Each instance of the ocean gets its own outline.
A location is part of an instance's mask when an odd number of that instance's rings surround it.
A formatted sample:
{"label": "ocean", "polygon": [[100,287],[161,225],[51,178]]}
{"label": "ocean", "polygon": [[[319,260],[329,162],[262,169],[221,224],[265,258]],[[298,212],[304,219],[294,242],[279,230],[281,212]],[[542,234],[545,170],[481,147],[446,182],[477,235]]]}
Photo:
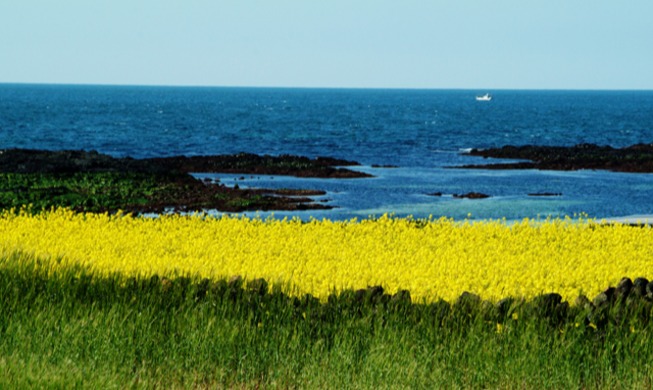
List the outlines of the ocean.
{"label": "ocean", "polygon": [[[355,160],[363,165],[355,168],[376,176],[369,179],[306,179],[276,176],[252,176],[196,173],[198,177],[220,178],[223,183],[237,183],[242,187],[325,189],[327,195],[316,198],[336,208],[323,211],[245,213],[262,216],[341,219],[364,218],[388,213],[401,216],[465,219],[516,219],[572,216],[582,214],[598,219],[653,214],[653,175],[584,170],[571,172],[524,170],[485,170],[455,169],[457,165],[499,162],[465,155],[464,150],[509,145],[573,145],[586,142],[617,147],[653,142],[653,91],[427,90],[246,88],[103,86],[0,84],[0,148],[69,149],[95,150],[118,157],[229,154],[243,152],[274,155],[291,154],[311,157],[326,156]],[[478,191],[491,196],[486,199],[456,199],[452,195]],[[490,102],[477,102],[474,96],[488,92],[494,97]],[[548,192],[560,196],[534,197],[527,194]]]}

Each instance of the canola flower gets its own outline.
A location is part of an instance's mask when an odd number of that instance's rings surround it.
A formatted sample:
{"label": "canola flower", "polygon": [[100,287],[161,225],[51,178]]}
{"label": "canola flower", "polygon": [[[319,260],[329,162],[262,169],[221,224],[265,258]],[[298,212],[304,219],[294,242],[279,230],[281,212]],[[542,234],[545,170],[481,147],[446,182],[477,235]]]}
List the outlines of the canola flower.
{"label": "canola flower", "polygon": [[624,225],[604,225],[583,218],[549,219],[542,221],[524,220],[514,223],[499,220],[476,222],[441,219],[417,220],[384,216],[377,219],[341,221],[317,220],[312,221],[213,217],[205,215],[165,215],[155,218],[75,212],[60,208],[33,215],[24,211],[6,211],[0,214],[0,259],[0,263],[37,258],[42,266],[54,271],[70,267],[82,267],[98,275],[120,274],[126,277],[183,276],[217,279],[240,275],[247,280],[263,278],[272,283],[280,283],[289,294],[302,295],[308,293],[322,299],[335,292],[381,285],[389,294],[404,289],[409,290],[414,301],[454,300],[464,291],[472,292],[493,302],[508,296],[530,298],[542,293],[557,292],[571,303],[581,293],[591,297],[625,277],[653,277],[653,228],[635,228]]}

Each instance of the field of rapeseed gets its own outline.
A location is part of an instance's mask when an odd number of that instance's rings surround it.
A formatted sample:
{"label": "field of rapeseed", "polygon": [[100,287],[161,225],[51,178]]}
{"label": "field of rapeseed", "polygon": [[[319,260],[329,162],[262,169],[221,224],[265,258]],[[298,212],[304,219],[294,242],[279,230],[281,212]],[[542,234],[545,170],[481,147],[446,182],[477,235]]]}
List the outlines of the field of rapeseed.
{"label": "field of rapeseed", "polygon": [[412,220],[385,216],[375,219],[339,222],[316,220],[307,223],[296,220],[267,220],[227,217],[165,215],[155,218],[72,212],[64,208],[38,214],[10,211],[0,214],[0,257],[7,259],[25,258],[10,255],[18,253],[39,259],[41,266],[51,271],[78,268],[95,275],[147,278],[153,276],[223,279],[238,275],[247,280],[261,278],[284,287],[287,293],[300,296],[309,293],[323,300],[331,293],[380,285],[389,293],[408,289],[414,302],[453,301],[466,290],[494,302],[505,297],[532,297],[554,291],[571,303],[581,294],[592,297],[625,277],[653,277],[653,228],[618,225],[605,225],[585,219],[525,220],[514,223],[495,221]]}

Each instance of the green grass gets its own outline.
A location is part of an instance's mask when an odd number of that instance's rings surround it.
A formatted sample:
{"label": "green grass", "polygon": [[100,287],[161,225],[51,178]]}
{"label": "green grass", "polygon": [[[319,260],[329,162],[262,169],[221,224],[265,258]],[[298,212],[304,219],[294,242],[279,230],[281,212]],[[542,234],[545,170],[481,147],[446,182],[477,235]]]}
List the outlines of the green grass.
{"label": "green grass", "polygon": [[155,193],[163,191],[170,186],[155,176],[135,173],[101,173],[64,173],[60,174],[44,173],[0,173],[0,209],[19,208],[24,205],[31,204],[34,210],[48,209],[52,207],[68,207],[79,210],[96,211],[113,210],[121,208],[146,205]]}
{"label": "green grass", "polygon": [[387,296],[377,289],[341,293],[323,304],[310,297],[293,298],[280,293],[278,287],[266,288],[265,282],[215,281],[180,278],[172,281],[155,277],[148,279],[97,278],[78,270],[48,276],[33,262],[0,257],[0,388],[224,388],[537,388],[652,388],[653,335],[648,302],[614,305],[604,313],[607,320],[594,324],[597,313],[581,307],[548,307],[540,301],[515,302],[506,310],[471,300],[452,305],[442,302],[427,305],[408,302],[403,295]]}
{"label": "green grass", "polygon": [[20,209],[29,205],[28,209],[36,213],[56,207],[67,207],[79,212],[116,212],[120,210],[131,213],[162,212],[167,208],[185,211],[198,211],[206,209],[215,209],[234,212],[250,210],[287,209],[294,206],[287,201],[291,198],[280,196],[265,196],[249,190],[230,189],[223,186],[205,184],[189,175],[176,173],[162,174],[109,172],[41,173],[0,173],[0,209]]}

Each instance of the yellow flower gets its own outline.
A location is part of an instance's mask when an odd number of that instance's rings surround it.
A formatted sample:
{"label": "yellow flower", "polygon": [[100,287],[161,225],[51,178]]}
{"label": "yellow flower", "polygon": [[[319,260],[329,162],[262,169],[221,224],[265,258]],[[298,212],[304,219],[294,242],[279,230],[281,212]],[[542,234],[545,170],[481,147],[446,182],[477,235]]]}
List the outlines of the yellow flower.
{"label": "yellow flower", "polygon": [[132,215],[77,213],[67,209],[56,209],[35,215],[20,211],[0,212],[0,267],[8,262],[40,260],[38,265],[49,272],[82,268],[98,275],[120,274],[126,277],[148,277],[155,275],[170,279],[181,276],[229,279],[239,274],[246,282],[263,277],[269,284],[280,284],[288,294],[301,295],[309,293],[323,300],[333,292],[379,285],[389,294],[408,289],[414,302],[432,302],[442,299],[452,302],[466,290],[493,302],[509,296],[529,299],[542,293],[557,292],[570,302],[582,293],[590,297],[615,284],[624,276],[653,278],[649,264],[653,251],[653,229],[616,225],[602,225],[585,218],[548,219],[541,221],[526,219],[512,224],[504,220],[474,221],[456,221],[447,218],[419,220],[385,215],[379,218],[343,221],[286,219],[282,220],[232,217],[211,217],[203,214],[183,215],[165,215],[155,218],[136,217]]}

